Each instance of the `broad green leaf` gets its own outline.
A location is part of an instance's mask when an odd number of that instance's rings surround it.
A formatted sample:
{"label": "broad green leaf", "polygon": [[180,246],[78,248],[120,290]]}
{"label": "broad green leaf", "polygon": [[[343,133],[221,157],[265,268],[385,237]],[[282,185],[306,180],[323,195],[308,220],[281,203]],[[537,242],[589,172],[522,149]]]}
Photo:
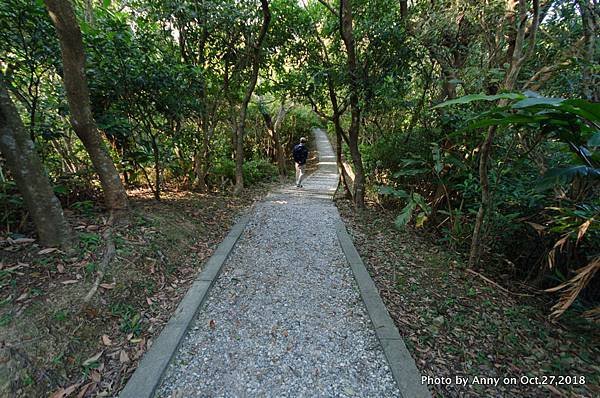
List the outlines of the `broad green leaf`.
{"label": "broad green leaf", "polygon": [[540,94],[534,91],[529,90],[525,90],[523,93],[526,97],[531,98],[538,98],[542,97]]}
{"label": "broad green leaf", "polygon": [[512,105],[512,109],[520,109],[529,107],[533,106],[544,105],[558,105],[565,100],[561,98],[548,98],[540,97],[538,98],[527,98],[520,101]]}
{"label": "broad green leaf", "polygon": [[587,113],[593,115],[594,119],[589,120],[596,121],[600,121],[600,103],[593,103],[585,100],[579,99],[569,99],[564,101],[561,105],[569,105],[583,110]]}
{"label": "broad green leaf", "polygon": [[421,195],[417,193],[413,193],[412,198],[412,199],[425,213],[430,214],[431,210],[430,206],[426,203],[425,199]]}
{"label": "broad green leaf", "polygon": [[400,170],[394,173],[393,172],[393,177],[396,178],[403,176],[412,176],[424,174],[428,173],[431,170],[427,169],[419,168],[417,169],[406,169]]}
{"label": "broad green leaf", "polygon": [[[559,109],[568,113],[576,115],[593,122],[597,122],[600,121],[600,117],[595,113],[599,111],[593,107],[595,105],[582,100],[577,100],[581,103],[574,105],[573,100],[569,100],[570,102],[565,101],[559,105]],[[588,104],[590,106],[584,106]]]}
{"label": "broad green leaf", "polygon": [[559,183],[566,183],[572,181],[577,176],[593,179],[600,179],[600,169],[588,167],[589,166],[579,165],[581,166],[576,166],[564,168],[558,168],[550,169],[539,182],[536,187],[537,190],[544,190],[550,188]]}
{"label": "broad green leaf", "polygon": [[400,162],[400,164],[404,167],[411,165],[424,165],[425,163],[424,161],[417,159],[401,159]]}
{"label": "broad green leaf", "polygon": [[397,229],[403,230],[408,223],[412,217],[413,212],[417,205],[412,199],[408,203],[401,212],[396,218],[394,223]]}
{"label": "broad green leaf", "polygon": [[593,147],[600,146],[600,132],[596,132],[588,141],[587,144],[588,146]]}
{"label": "broad green leaf", "polygon": [[444,102],[433,107],[435,109],[457,104],[466,104],[475,101],[493,101],[501,99],[522,99],[526,98],[523,94],[517,93],[503,93],[494,95],[478,94],[474,94],[468,95],[455,99]]}
{"label": "broad green leaf", "polygon": [[385,195],[389,195],[393,196],[397,198],[407,198],[409,197],[408,193],[403,190],[399,189],[395,189],[389,186],[380,186],[378,189],[379,194]]}
{"label": "broad green leaf", "polygon": [[475,121],[467,126],[466,129],[469,130],[496,125],[500,126],[502,125],[521,124],[538,123],[548,119],[548,116],[542,115],[533,115],[513,114],[500,118],[486,118]]}

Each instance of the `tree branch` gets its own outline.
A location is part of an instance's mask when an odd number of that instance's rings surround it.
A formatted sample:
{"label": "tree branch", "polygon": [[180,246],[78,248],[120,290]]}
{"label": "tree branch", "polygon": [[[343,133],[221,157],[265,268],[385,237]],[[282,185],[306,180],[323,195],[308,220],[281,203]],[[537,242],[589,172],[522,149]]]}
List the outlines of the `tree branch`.
{"label": "tree branch", "polygon": [[339,13],[329,4],[324,0],[318,0],[321,4],[325,6],[331,13],[337,17],[339,17]]}

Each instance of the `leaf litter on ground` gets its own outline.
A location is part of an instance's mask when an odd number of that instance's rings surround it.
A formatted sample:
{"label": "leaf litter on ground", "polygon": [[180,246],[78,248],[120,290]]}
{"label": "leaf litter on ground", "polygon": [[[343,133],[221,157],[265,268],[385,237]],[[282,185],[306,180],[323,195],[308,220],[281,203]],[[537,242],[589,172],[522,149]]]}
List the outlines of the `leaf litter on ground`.
{"label": "leaf litter on ground", "polygon": [[439,384],[428,386],[434,395],[448,397],[511,396],[546,397],[550,394],[587,397],[600,395],[600,368],[597,360],[600,356],[597,331],[593,325],[586,325],[550,322],[547,317],[548,304],[547,297],[534,295],[517,295],[506,289],[500,289],[468,271],[460,256],[409,230],[398,232],[393,225],[394,218],[391,213],[373,206],[360,213],[355,212],[349,202],[340,200],[336,203],[359,252],[376,284],[384,302],[413,356],[422,375],[434,377],[492,377],[551,376],[586,376],[585,384],[542,386],[520,384],[476,385],[472,383],[465,386]]}
{"label": "leaf litter on ground", "polygon": [[[81,302],[95,277],[95,265],[102,255],[102,245],[82,245],[76,255],[64,253],[56,248],[40,248],[28,237],[18,245],[5,240],[0,246],[17,249],[3,252],[0,270],[0,303],[7,302],[0,307],[0,358],[6,357],[5,372],[0,368],[0,381],[5,381],[11,395],[18,397],[41,396],[66,397],[115,396],[125,384],[141,358],[168,320],[204,262],[224,237],[241,211],[268,192],[270,185],[253,187],[238,198],[221,193],[199,194],[181,191],[165,192],[164,200],[158,203],[145,191],[131,193],[133,207],[127,223],[115,227],[117,255],[107,271],[98,291],[89,304],[82,309]],[[92,226],[104,225],[102,214],[80,215],[71,215],[71,225],[82,225],[77,234],[100,230]]]}

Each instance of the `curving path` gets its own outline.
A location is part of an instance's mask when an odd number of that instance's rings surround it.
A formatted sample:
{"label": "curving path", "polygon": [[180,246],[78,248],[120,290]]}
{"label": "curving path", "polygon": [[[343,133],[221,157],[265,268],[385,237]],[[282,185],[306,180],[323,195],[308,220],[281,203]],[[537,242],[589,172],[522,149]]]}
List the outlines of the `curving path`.
{"label": "curving path", "polygon": [[338,183],[334,153],[324,132],[318,129],[314,131],[320,161],[318,171],[306,179],[303,188],[288,187],[275,191],[253,208],[247,227],[224,264],[223,269],[167,370],[155,395],[162,397],[290,397],[312,396],[361,397],[394,397],[400,394],[370,320],[336,234],[336,225],[340,217],[331,199]]}

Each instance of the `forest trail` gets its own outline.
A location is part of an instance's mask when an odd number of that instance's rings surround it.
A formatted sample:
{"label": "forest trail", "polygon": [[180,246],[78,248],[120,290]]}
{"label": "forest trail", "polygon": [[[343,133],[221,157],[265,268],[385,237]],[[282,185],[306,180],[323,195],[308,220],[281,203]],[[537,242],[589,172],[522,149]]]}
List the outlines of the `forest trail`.
{"label": "forest trail", "polygon": [[167,370],[156,395],[162,397],[228,396],[365,396],[392,397],[400,394],[336,234],[336,223],[341,219],[331,199],[338,183],[334,153],[324,131],[316,129],[314,133],[320,162],[318,170],[304,181],[304,189],[282,188],[272,193],[254,207],[245,230],[224,265],[222,271]]}

